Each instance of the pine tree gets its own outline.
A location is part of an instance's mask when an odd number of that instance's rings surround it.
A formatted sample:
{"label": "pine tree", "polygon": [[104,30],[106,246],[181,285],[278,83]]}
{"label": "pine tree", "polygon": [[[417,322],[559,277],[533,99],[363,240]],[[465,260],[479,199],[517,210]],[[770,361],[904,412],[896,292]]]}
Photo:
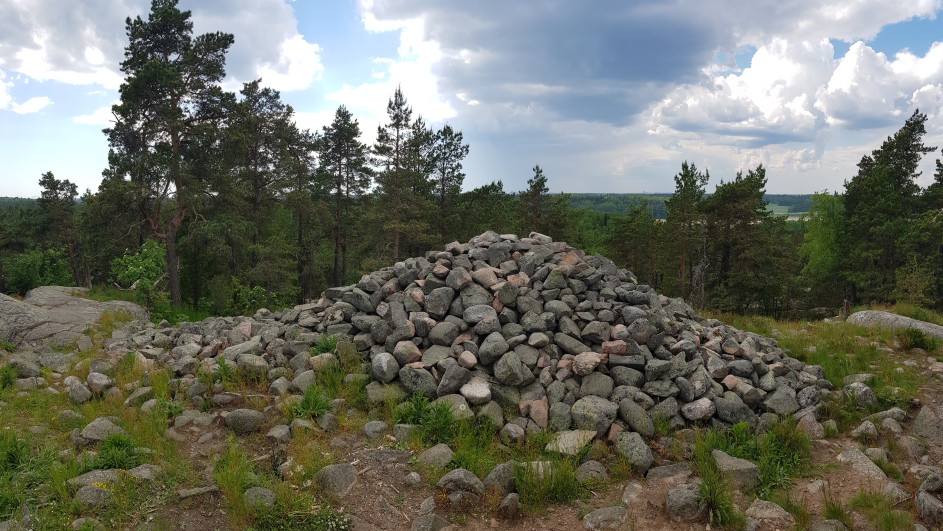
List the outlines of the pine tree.
{"label": "pine tree", "polygon": [[704,195],[706,185],[709,179],[709,173],[700,173],[694,164],[688,164],[686,160],[682,165],[682,171],[674,177],[676,187],[673,196],[664,202],[667,211],[666,228],[666,233],[672,236],[670,242],[671,246],[677,245],[678,249],[677,254],[669,251],[668,256],[678,256],[678,265],[679,297],[686,298],[686,281],[691,272],[689,250],[695,246],[700,232],[698,226],[701,222],[702,217],[699,211],[701,201]]}
{"label": "pine tree", "polygon": [[531,170],[535,173],[532,178],[528,179],[528,189],[520,194],[520,200],[522,208],[522,216],[523,220],[522,227],[533,227],[529,229],[534,232],[541,232],[542,213],[546,207],[547,196],[549,189],[547,186],[547,178],[538,164]]}
{"label": "pine tree", "polygon": [[324,127],[319,143],[319,154],[321,162],[319,173],[323,185],[329,192],[333,202],[332,207],[334,218],[333,228],[334,252],[333,285],[337,286],[346,281],[346,249],[351,223],[351,204],[353,200],[363,197],[370,185],[372,172],[367,165],[367,149],[359,140],[360,134],[359,123],[342,104],[337,110],[332,124]]}
{"label": "pine tree", "polygon": [[898,250],[898,238],[907,232],[910,222],[918,215],[920,206],[919,187],[915,180],[921,175],[917,170],[921,157],[937,149],[923,144],[927,116],[916,110],[899,131],[889,138],[869,156],[865,155],[858,164],[858,173],[850,181],[846,181],[843,199],[845,214],[843,236],[848,244],[847,262],[844,268],[851,287],[852,300],[857,301],[890,301],[893,297],[893,289],[896,279],[895,270],[907,259]]}
{"label": "pine tree", "polygon": [[75,201],[78,194],[76,185],[67,180],[59,180],[55,178],[52,172],[46,172],[41,177],[39,183],[42,191],[37,203],[43,219],[44,233],[46,241],[54,246],[63,245],[67,252],[70,268],[75,285],[85,285],[84,279],[80,276],[74,244],[75,214]]}
{"label": "pine tree", "polygon": [[463,144],[463,136],[461,131],[456,131],[448,123],[435,134],[431,156],[434,167],[435,193],[438,204],[440,245],[446,245],[446,223],[451,213],[451,208],[457,197],[461,192],[461,188],[465,175],[462,171],[462,160],[469,154],[469,144]]}
{"label": "pine tree", "polygon": [[[202,155],[200,137],[218,125],[228,107],[234,103],[234,96],[222,90],[219,84],[225,77],[225,54],[234,41],[233,35],[217,32],[194,36],[191,12],[177,9],[178,0],[153,0],[147,22],[139,17],[125,20],[129,42],[120,70],[127,76],[120,89],[120,102],[111,108],[117,123],[105,131],[111,150],[109,155],[110,173],[118,178],[129,177],[136,188],[136,202],[146,226],[153,235],[166,244],[166,256],[171,303],[176,308],[182,307],[176,234],[186,215],[188,201],[202,193],[202,184],[189,165]],[[174,209],[172,215],[165,219],[164,206]]]}
{"label": "pine tree", "polygon": [[410,136],[412,109],[408,105],[399,85],[388,103],[387,108],[389,123],[378,128],[377,138],[373,151],[376,157],[374,164],[382,168],[377,177],[380,193],[384,198],[385,208],[383,229],[393,234],[393,261],[397,262],[399,257],[400,239],[401,233],[408,229],[403,214],[407,164],[407,144]]}

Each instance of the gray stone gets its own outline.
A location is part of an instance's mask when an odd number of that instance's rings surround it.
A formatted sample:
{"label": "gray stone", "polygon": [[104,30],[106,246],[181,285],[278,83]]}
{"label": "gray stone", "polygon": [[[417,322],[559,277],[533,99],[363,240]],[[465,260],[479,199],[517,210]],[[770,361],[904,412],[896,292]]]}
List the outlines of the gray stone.
{"label": "gray stone", "polygon": [[445,468],[451,461],[455,453],[445,444],[439,444],[428,449],[420,454],[417,459],[421,464],[434,466],[440,468]]}
{"label": "gray stone", "polygon": [[546,445],[545,450],[570,455],[577,455],[585,446],[591,442],[596,435],[596,432],[589,430],[571,430],[558,433],[551,442]]}
{"label": "gray stone", "polygon": [[414,368],[410,366],[406,366],[399,370],[399,378],[404,388],[411,394],[415,394],[421,392],[427,397],[436,397],[437,384],[432,374],[427,370],[420,368]]}
{"label": "gray stone", "polygon": [[295,392],[303,394],[309,387],[315,383],[317,376],[316,372],[313,370],[305,370],[296,373],[291,383],[291,387]]}
{"label": "gray stone", "polygon": [[869,407],[876,403],[877,398],[872,389],[865,384],[857,382],[844,386],[843,391],[846,395],[854,400],[857,406],[862,407]]}
{"label": "gray stone", "polygon": [[661,466],[649,469],[645,477],[649,481],[657,481],[678,476],[682,476],[686,480],[692,473],[689,462],[685,461],[673,464]]}
{"label": "gray stone", "polygon": [[79,488],[96,483],[104,485],[108,485],[117,483],[119,479],[119,471],[116,469],[108,470],[94,470],[78,476],[67,481],[68,484]]}
{"label": "gray stone", "polygon": [[90,444],[96,444],[100,442],[110,435],[117,434],[125,434],[124,430],[117,426],[110,420],[104,417],[99,417],[87,425],[81,432],[81,437]]}
{"label": "gray stone", "polygon": [[600,397],[607,398],[612,394],[613,388],[613,379],[606,375],[599,372],[593,372],[583,378],[580,390],[581,396],[595,395]]}
{"label": "gray stone", "polygon": [[374,441],[380,438],[385,434],[389,427],[385,422],[377,420],[368,422],[365,424],[362,430],[362,434],[370,440]]}
{"label": "gray stone", "polygon": [[470,492],[480,496],[484,493],[484,484],[474,474],[467,470],[462,468],[458,468],[451,471],[444,475],[438,482],[436,488],[443,489],[447,492],[462,491]]}
{"label": "gray stone", "polygon": [[526,368],[522,365],[516,352],[510,351],[503,355],[494,366],[494,376],[502,383],[508,385],[517,386],[522,384],[524,380],[524,371]]}
{"label": "gray stone", "polygon": [[494,363],[504,355],[508,351],[510,347],[502,334],[497,331],[486,336],[478,350],[478,358],[484,365],[490,365]]}
{"label": "gray stone", "polygon": [[518,463],[509,461],[496,466],[483,481],[484,488],[495,488],[500,496],[505,496],[515,490],[514,467]]}
{"label": "gray stone", "polygon": [[866,310],[855,313],[848,317],[847,322],[860,326],[877,327],[896,329],[915,329],[937,339],[943,339],[943,326],[933,324],[888,312],[873,310]]}
{"label": "gray stone", "polygon": [[596,530],[615,529],[620,529],[627,516],[627,509],[623,507],[608,507],[595,510],[584,516],[582,522],[584,529],[592,531]]}
{"label": "gray stone", "polygon": [[918,490],[914,498],[914,504],[922,520],[928,524],[933,528],[935,528],[943,524],[943,502],[928,492],[922,490]]}
{"label": "gray stone", "polygon": [[576,426],[581,430],[587,430],[594,431],[600,435],[604,434],[615,419],[619,409],[618,406],[601,397],[595,396],[588,396],[580,399],[571,407],[571,415]]}
{"label": "gray stone", "polygon": [[319,482],[328,492],[331,495],[338,498],[343,498],[349,493],[357,481],[357,473],[356,469],[352,464],[346,463],[330,465],[323,468],[316,474],[316,478]]}
{"label": "gray stone", "polygon": [[609,478],[606,467],[597,461],[593,460],[588,460],[579,466],[576,471],[576,479],[582,483],[587,481],[602,482],[607,482]]}
{"label": "gray stone", "polygon": [[503,444],[507,445],[518,444],[522,442],[526,436],[524,429],[516,424],[508,423],[500,430],[499,437]]}
{"label": "gray stone", "polygon": [[746,516],[759,520],[777,520],[786,523],[794,523],[794,518],[780,506],[772,502],[756,499],[747,510],[745,513]]}
{"label": "gray stone", "polygon": [[863,453],[856,448],[848,448],[841,452],[837,457],[837,461],[850,464],[855,472],[862,475],[883,480],[887,479],[886,474]]}
{"label": "gray stone", "polygon": [[864,438],[870,440],[876,440],[878,436],[878,431],[875,425],[871,422],[867,420],[863,422],[851,432],[851,437],[856,438]]}
{"label": "gray stone", "polygon": [[404,442],[408,442],[419,436],[420,432],[419,426],[408,424],[395,424],[392,429],[394,438],[398,441]]}
{"label": "gray stone", "polygon": [[85,385],[78,383],[73,385],[69,386],[68,391],[69,396],[72,401],[77,404],[83,404],[89,401],[93,396],[90,390]]}
{"label": "gray stone", "polygon": [[736,487],[744,489],[748,489],[754,487],[759,484],[759,468],[754,464],[744,459],[733,457],[715,448],[712,452],[712,456],[720,472],[730,477]]}
{"label": "gray stone", "polygon": [[504,416],[500,405],[494,401],[490,401],[481,407],[477,415],[479,422],[487,419],[497,431],[504,423]]}
{"label": "gray stone", "polygon": [[936,444],[943,444],[943,408],[935,408],[926,404],[920,410],[915,419],[913,426],[913,433],[918,436],[932,441]]}
{"label": "gray stone", "polygon": [[288,425],[276,425],[270,429],[266,436],[267,439],[278,444],[287,444],[291,438],[291,431]]}
{"label": "gray stone", "polygon": [[631,399],[627,398],[619,401],[619,417],[627,423],[631,429],[639,433],[646,438],[651,438],[654,434],[654,425],[652,420],[648,413]]}
{"label": "gray stone", "polygon": [[670,518],[676,522],[687,522],[699,520],[707,508],[701,504],[699,500],[698,489],[697,485],[691,484],[685,484],[666,491],[665,502],[666,510]]}
{"label": "gray stone", "polygon": [[260,487],[250,487],[243,495],[243,499],[246,506],[250,508],[270,508],[275,506],[276,496],[274,492],[268,489]]}
{"label": "gray stone", "polygon": [[112,507],[115,503],[114,496],[110,491],[94,485],[87,485],[77,490],[72,502],[77,505],[81,511],[92,510],[100,510]]}
{"label": "gray stone", "polygon": [[796,399],[796,392],[791,388],[787,386],[781,386],[768,396],[764,403],[768,411],[781,415],[790,414],[798,410],[800,406]]}
{"label": "gray stone", "polygon": [[411,527],[411,531],[438,531],[449,526],[449,522],[436,514],[425,514],[413,520]]}
{"label": "gray stone", "polygon": [[229,413],[226,417],[225,424],[236,433],[241,435],[252,433],[260,426],[264,419],[264,416],[262,412],[249,409],[237,409]]}
{"label": "gray stone", "polygon": [[847,527],[839,520],[822,520],[824,521],[817,522],[811,525],[808,529],[810,531],[847,531]]}
{"label": "gray stone", "polygon": [[[504,519],[513,519],[519,514],[520,500],[518,493],[510,493],[505,496],[500,503],[497,510],[497,517]],[[506,285],[510,285],[510,283],[506,283]]]}
{"label": "gray stone", "polygon": [[650,467],[653,461],[653,456],[651,450],[638,433],[632,432],[622,432],[617,438],[615,442],[615,448],[618,453],[626,459],[633,469],[642,474],[644,474]]}
{"label": "gray stone", "polygon": [[[436,392],[439,397],[458,393],[461,388],[470,380],[472,375],[469,370],[456,364],[449,367],[442,376]],[[488,397],[490,400],[490,389]]]}
{"label": "gray stone", "polygon": [[703,420],[712,417],[716,411],[716,408],[714,404],[710,399],[705,397],[686,404],[681,409],[681,414],[687,419],[693,421]]}

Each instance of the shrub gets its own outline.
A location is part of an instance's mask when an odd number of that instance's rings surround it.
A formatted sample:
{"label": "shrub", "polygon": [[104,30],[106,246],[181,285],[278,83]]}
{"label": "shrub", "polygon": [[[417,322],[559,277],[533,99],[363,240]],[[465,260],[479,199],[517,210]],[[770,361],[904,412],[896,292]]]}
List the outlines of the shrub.
{"label": "shrub", "polygon": [[42,250],[37,248],[15,257],[9,258],[4,261],[4,274],[7,289],[9,293],[23,295],[28,291],[36,287],[48,285],[73,286],[74,282],[68,260],[63,249],[50,249]]}
{"label": "shrub", "polygon": [[906,329],[903,333],[901,338],[904,345],[910,348],[919,348],[931,353],[936,350],[938,346],[937,340],[921,331],[916,329]]}
{"label": "shrub", "polygon": [[135,254],[127,253],[122,257],[114,259],[111,263],[111,275],[121,284],[129,287],[134,286],[140,303],[151,309],[156,301],[155,293],[156,289],[154,285],[165,273],[166,269],[165,246],[153,240],[147,240]]}

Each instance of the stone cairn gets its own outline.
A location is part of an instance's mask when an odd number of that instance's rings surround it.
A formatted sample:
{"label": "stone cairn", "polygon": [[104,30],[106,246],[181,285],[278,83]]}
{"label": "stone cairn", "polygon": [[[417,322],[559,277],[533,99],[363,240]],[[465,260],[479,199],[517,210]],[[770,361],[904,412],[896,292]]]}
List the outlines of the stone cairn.
{"label": "stone cairn", "polygon": [[[832,389],[820,366],[811,366],[788,356],[774,339],[740,331],[713,319],[700,318],[682,299],[666,298],[601,255],[590,255],[536,232],[525,238],[487,231],[464,244],[452,242],[442,251],[403,261],[362,277],[356,285],[326,289],[319,301],[278,312],[261,309],[253,317],[213,318],[174,327],[135,321],[105,343],[109,351],[128,349],[172,368],[183,384],[192,384],[187,396],[198,402],[203,399],[194,375],[199,366],[216,372],[222,359],[269,381],[271,394],[301,393],[315,380],[316,372],[337,362],[335,354],[309,355],[310,347],[325,335],[351,340],[361,357],[360,378],[373,377],[366,390],[372,407],[421,392],[427,397],[450,401],[457,417],[483,416],[492,420],[507,443],[539,430],[576,433],[579,445],[594,437],[610,440],[626,455],[640,449],[654,433],[654,420],[664,418],[676,429],[692,424],[724,427],[742,421],[756,427],[768,420],[764,415],[797,413],[814,408]],[[506,419],[504,412],[513,410],[518,416]]]}

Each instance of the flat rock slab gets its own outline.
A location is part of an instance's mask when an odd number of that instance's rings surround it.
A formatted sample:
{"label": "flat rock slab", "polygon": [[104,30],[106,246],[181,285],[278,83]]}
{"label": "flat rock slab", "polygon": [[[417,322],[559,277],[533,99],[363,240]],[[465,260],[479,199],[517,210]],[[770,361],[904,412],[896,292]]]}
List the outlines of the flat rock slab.
{"label": "flat rock slab", "polygon": [[759,468],[754,464],[749,461],[731,456],[719,450],[712,450],[712,455],[721,473],[730,475],[735,485],[740,488],[751,488],[759,484]]}
{"label": "flat rock slab", "polygon": [[546,451],[551,451],[571,455],[575,455],[596,436],[596,432],[589,430],[572,430],[559,433],[555,439],[545,447]]}
{"label": "flat rock slab", "polygon": [[859,474],[865,476],[883,480],[887,479],[886,474],[862,452],[856,448],[848,448],[840,453],[837,457],[838,461],[844,463],[850,463],[854,471]]}
{"label": "flat rock slab", "polygon": [[117,483],[119,476],[119,471],[116,469],[111,469],[109,470],[94,470],[76,477],[68,480],[68,484],[81,488],[93,484],[103,484],[105,485]]}
{"label": "flat rock slab", "polygon": [[690,463],[686,461],[681,462],[670,465],[661,466],[649,469],[646,475],[646,479],[650,481],[656,481],[682,475],[686,478],[692,474]]}
{"label": "flat rock slab", "polygon": [[891,329],[915,329],[937,339],[943,339],[943,326],[941,326],[884,311],[870,310],[866,310],[855,313],[848,317],[847,322],[861,326],[890,328]]}
{"label": "flat rock slab", "polygon": [[66,345],[85,337],[84,332],[108,311],[127,311],[135,320],[149,320],[149,314],[146,309],[134,303],[123,301],[99,302],[72,295],[88,292],[85,288],[45,286],[29,291],[22,302],[0,293],[0,338],[17,346]]}
{"label": "flat rock slab", "polygon": [[627,515],[627,510],[622,507],[608,507],[593,511],[585,516],[582,521],[584,529],[590,530],[617,529],[621,528],[624,521]]}

